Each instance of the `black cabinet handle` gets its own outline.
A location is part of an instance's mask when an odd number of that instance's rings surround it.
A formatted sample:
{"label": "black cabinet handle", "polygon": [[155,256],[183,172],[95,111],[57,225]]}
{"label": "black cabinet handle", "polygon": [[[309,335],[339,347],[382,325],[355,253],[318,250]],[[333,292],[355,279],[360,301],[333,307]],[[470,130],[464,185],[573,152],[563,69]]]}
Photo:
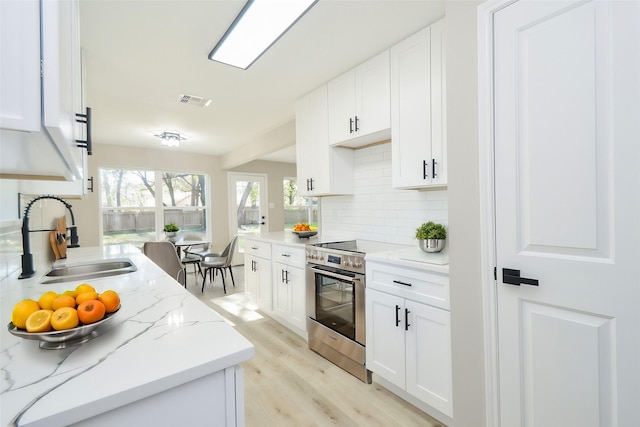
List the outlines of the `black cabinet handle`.
{"label": "black cabinet handle", "polygon": [[310,189],[308,190],[313,191],[314,189],[314,179],[312,178],[310,178]]}
{"label": "black cabinet handle", "polygon": [[408,331],[408,329],[410,325],[408,320],[408,316],[410,312],[411,311],[405,308],[405,331]]}
{"label": "black cabinet handle", "polygon": [[437,175],[436,171],[436,167],[437,161],[436,163],[435,159],[432,159],[432,178],[435,179]]}
{"label": "black cabinet handle", "polygon": [[92,155],[92,149],[91,112],[91,108],[87,107],[85,114],[76,113],[76,122],[86,124],[86,140],[76,140],[77,147],[84,148],[87,150],[87,155]]}
{"label": "black cabinet handle", "polygon": [[87,179],[88,183],[90,183],[90,186],[87,187],[87,191],[94,192],[94,179],[95,178],[91,177]]}
{"label": "black cabinet handle", "polygon": [[520,270],[510,269],[503,268],[503,283],[515,285],[520,286],[518,285],[524,284],[534,286],[539,286],[539,283],[537,279],[524,278],[520,276]]}
{"label": "black cabinet handle", "polygon": [[355,132],[358,132],[359,130],[358,123],[359,121],[358,116],[355,116]]}
{"label": "black cabinet handle", "polygon": [[428,179],[428,172],[427,167],[428,169],[428,164],[426,160],[423,160],[423,179]]}
{"label": "black cabinet handle", "polygon": [[397,328],[400,322],[399,316],[400,306],[396,305],[396,312],[395,317],[396,315],[395,324]]}
{"label": "black cabinet handle", "polygon": [[349,118],[349,125],[350,133],[353,133],[354,132],[353,127],[354,122],[352,118]]}
{"label": "black cabinet handle", "polygon": [[393,280],[393,283],[400,284],[400,285],[409,286],[409,287],[413,285],[410,283],[403,282],[398,280]]}

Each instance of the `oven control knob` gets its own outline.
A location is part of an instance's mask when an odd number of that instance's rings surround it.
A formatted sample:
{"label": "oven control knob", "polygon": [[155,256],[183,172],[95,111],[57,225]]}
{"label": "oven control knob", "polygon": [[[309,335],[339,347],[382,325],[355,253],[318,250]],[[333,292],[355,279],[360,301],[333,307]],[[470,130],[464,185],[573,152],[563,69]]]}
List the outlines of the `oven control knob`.
{"label": "oven control knob", "polygon": [[354,262],[354,267],[357,268],[361,268],[364,266],[360,263],[356,262],[355,264]]}
{"label": "oven control knob", "polygon": [[345,261],[344,264],[349,267],[353,267],[353,262],[349,260],[347,261]]}

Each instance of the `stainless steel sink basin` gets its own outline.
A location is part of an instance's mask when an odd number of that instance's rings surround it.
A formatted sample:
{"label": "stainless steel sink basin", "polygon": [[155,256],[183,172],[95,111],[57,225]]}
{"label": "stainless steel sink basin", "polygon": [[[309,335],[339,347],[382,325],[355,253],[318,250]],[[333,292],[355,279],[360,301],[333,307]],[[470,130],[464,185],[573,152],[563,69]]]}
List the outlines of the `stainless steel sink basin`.
{"label": "stainless steel sink basin", "polygon": [[44,284],[49,283],[56,283],[99,278],[125,274],[137,271],[135,264],[129,259],[124,258],[120,259],[114,259],[89,263],[57,267],[52,268],[48,273],[44,275],[40,282]]}

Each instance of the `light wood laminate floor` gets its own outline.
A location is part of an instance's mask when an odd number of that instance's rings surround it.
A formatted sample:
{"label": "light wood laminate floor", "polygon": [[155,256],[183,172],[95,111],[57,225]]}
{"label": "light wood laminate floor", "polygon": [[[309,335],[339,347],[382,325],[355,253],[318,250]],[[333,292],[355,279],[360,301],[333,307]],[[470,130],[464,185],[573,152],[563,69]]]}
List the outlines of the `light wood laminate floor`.
{"label": "light wood laminate floor", "polygon": [[245,407],[246,423],[247,427],[326,426],[410,426],[439,427],[444,425],[375,383],[365,384],[310,350],[305,340],[285,327],[255,309],[244,293],[243,266],[232,268],[237,285],[234,289],[227,274],[227,295],[223,294],[220,276],[216,278],[213,285],[207,281],[204,294],[200,292],[201,279],[195,287],[193,273],[188,275],[188,290],[227,319],[242,334],[255,345],[256,356],[243,364],[245,376]]}

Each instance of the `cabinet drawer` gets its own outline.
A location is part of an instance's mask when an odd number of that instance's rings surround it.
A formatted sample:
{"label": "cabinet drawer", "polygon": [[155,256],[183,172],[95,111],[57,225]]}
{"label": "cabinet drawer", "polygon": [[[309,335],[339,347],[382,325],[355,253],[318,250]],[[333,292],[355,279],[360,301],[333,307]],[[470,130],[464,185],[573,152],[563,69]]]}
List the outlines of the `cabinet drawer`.
{"label": "cabinet drawer", "polygon": [[449,292],[449,275],[430,272],[423,270],[396,266],[373,262],[368,262],[366,274],[367,288],[377,290],[412,300],[448,310],[450,309]]}
{"label": "cabinet drawer", "polygon": [[302,248],[297,248],[289,246],[279,245],[274,245],[272,253],[272,261],[279,262],[291,266],[302,268],[304,268],[306,263],[305,250]]}
{"label": "cabinet drawer", "polygon": [[259,241],[253,240],[248,240],[248,238],[245,242],[245,253],[251,255],[267,259],[271,259],[271,244],[266,242]]}

